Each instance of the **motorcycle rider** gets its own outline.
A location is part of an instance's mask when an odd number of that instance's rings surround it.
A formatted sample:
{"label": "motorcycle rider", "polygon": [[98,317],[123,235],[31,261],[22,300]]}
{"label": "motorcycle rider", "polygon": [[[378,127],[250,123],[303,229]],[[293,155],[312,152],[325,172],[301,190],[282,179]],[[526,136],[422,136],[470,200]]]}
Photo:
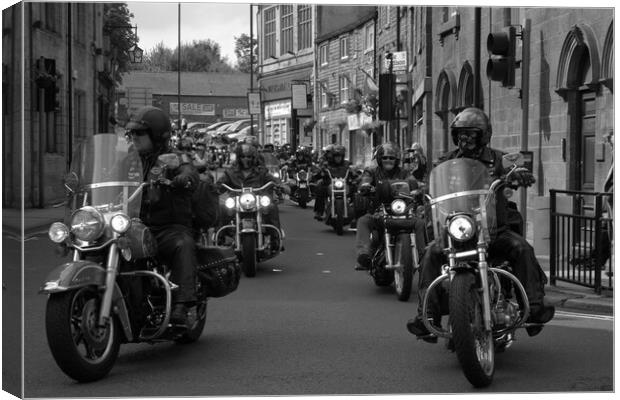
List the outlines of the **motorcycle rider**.
{"label": "motorcycle rider", "polygon": [[410,148],[406,150],[407,154],[403,162],[403,167],[411,171],[411,172],[418,182],[426,182],[426,180],[428,173],[427,161],[422,147],[419,142],[414,142]]}
{"label": "motorcycle rider", "polygon": [[344,146],[340,145],[333,145],[332,147],[327,149],[326,152],[325,163],[322,165],[320,171],[313,177],[317,182],[315,189],[315,201],[314,210],[315,214],[314,218],[319,221],[322,221],[325,210],[326,201],[328,196],[328,189],[331,182],[329,175],[326,170],[330,172],[332,177],[344,177],[347,171],[350,167],[350,162],[344,158],[346,150]]}
{"label": "motorcycle rider", "polygon": [[[297,188],[297,182],[295,179],[295,173],[301,170],[305,170],[309,177],[313,166],[311,158],[307,148],[303,147],[299,147],[296,151],[294,157],[287,161],[285,165],[286,166],[287,182],[293,195]],[[282,177],[283,179],[286,177]]]}
{"label": "motorcycle rider", "polygon": [[[497,197],[497,219],[498,231],[497,236],[489,245],[489,257],[504,256],[511,264],[515,275],[524,286],[530,305],[530,315],[527,322],[544,324],[553,319],[555,308],[544,303],[544,286],[547,281],[546,277],[535,256],[533,248],[520,234],[516,220],[523,220],[517,210],[509,205],[501,190]],[[492,133],[492,127],[486,114],[480,108],[465,108],[455,118],[450,127],[453,143],[459,147],[443,156],[440,161],[464,157],[479,160],[487,166],[491,176],[495,179],[500,178],[505,172],[501,162],[504,153],[488,146]],[[433,280],[441,274],[441,266],[447,262],[441,248],[436,244],[429,247],[422,258],[418,293],[419,303],[416,317],[408,321],[407,326],[408,331],[428,342],[437,343],[437,337],[429,333],[422,320],[422,303],[428,287]],[[441,308],[442,299],[446,294],[435,289],[429,297],[429,318],[432,324],[441,327],[441,315],[447,311]],[[536,181],[530,172],[524,169],[513,174],[519,186],[530,186]],[[542,330],[542,326],[526,327],[529,336],[534,336]]]}
{"label": "motorcycle rider", "polygon": [[[290,193],[288,187],[281,184],[280,180],[269,173],[265,167],[259,163],[258,153],[257,149],[254,145],[246,143],[242,143],[237,145],[235,152],[236,160],[230,168],[226,169],[223,175],[218,179],[217,184],[221,189],[219,191],[226,192],[220,185],[225,184],[233,188],[238,189],[245,187],[257,188],[261,187],[269,182],[274,182],[277,187],[281,187],[288,195]],[[276,202],[272,202],[269,211],[265,216],[265,222],[280,228],[279,214]]]}
{"label": "motorcycle rider", "polygon": [[[395,181],[407,181],[412,192],[418,189],[418,184],[411,172],[400,168],[400,150],[396,144],[389,142],[380,145],[376,152],[376,158],[377,166],[366,169],[362,175],[359,190],[362,195],[369,194],[373,186],[376,190],[371,209],[374,210],[381,204],[389,205],[393,199],[390,184]],[[356,240],[357,262],[354,270],[366,270],[370,269],[372,255],[379,241],[371,243],[371,232],[379,229],[378,221],[372,214],[366,213],[358,219],[357,224]],[[423,253],[425,245],[424,222],[417,219],[414,223],[414,230],[416,234],[416,244],[419,255]]]}
{"label": "motorcycle rider", "polygon": [[[173,305],[170,319],[172,323],[183,325],[187,323],[188,308],[192,307],[196,301],[195,288],[196,245],[193,237],[192,224],[192,193],[198,185],[199,176],[188,155],[173,150],[169,145],[171,129],[170,120],[161,109],[151,106],[147,106],[138,110],[130,119],[126,126],[128,136],[132,144],[138,152],[144,169],[143,181],[161,178],[167,178],[171,180],[170,186],[158,185],[147,186],[142,199],[141,218],[150,229],[157,241],[158,253],[169,265],[171,269],[170,280],[179,286],[173,293]],[[162,176],[164,168],[160,165],[158,156],[173,153],[181,163],[178,167],[170,171],[165,171],[167,176]]]}

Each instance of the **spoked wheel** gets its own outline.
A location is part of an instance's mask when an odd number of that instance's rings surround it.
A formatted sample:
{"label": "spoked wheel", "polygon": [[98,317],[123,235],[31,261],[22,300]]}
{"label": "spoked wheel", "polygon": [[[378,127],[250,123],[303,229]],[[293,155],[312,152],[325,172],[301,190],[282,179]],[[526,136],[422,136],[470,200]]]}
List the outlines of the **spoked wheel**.
{"label": "spoked wheel", "polygon": [[400,268],[394,270],[394,284],[398,300],[403,301],[408,301],[411,293],[413,281],[413,260],[411,248],[411,240],[409,234],[403,233],[398,236],[394,249],[395,258],[395,262],[401,266]]}
{"label": "spoked wheel", "polygon": [[452,338],[457,357],[465,375],[472,385],[476,387],[485,387],[491,384],[494,373],[494,345],[492,332],[484,330],[482,298],[477,289],[474,275],[468,272],[459,272],[454,277],[451,283],[449,298],[450,320],[452,331]]}
{"label": "spoked wheel", "polygon": [[199,301],[196,306],[196,318],[194,323],[188,329],[184,334],[175,340],[178,343],[183,344],[187,344],[192,343],[198,340],[202,334],[204,327],[206,323],[207,311],[207,299]]}
{"label": "spoked wheel", "polygon": [[344,203],[341,199],[335,201],[335,216],[333,216],[332,224],[336,232],[339,236],[343,235],[344,221],[344,216],[343,218],[344,210]]}
{"label": "spoked wheel", "polygon": [[115,318],[111,316],[108,323],[105,327],[101,327],[97,324],[101,299],[99,292],[93,287],[85,287],[71,291],[51,294],[47,302],[46,317],[46,330],[48,343],[54,359],[63,372],[75,380],[82,382],[94,381],[102,378],[111,370],[117,357],[120,346],[120,336]]}
{"label": "spoked wheel", "polygon": [[242,267],[244,274],[248,277],[254,277],[256,274],[257,265],[256,244],[255,236],[251,234],[246,234],[241,236],[241,249]]}

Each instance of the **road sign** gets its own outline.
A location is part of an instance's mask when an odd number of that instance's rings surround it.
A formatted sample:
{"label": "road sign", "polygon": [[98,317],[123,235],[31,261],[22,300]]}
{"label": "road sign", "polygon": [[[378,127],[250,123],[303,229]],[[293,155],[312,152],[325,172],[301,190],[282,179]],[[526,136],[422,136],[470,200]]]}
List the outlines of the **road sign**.
{"label": "road sign", "polygon": [[385,71],[389,70],[390,59],[386,56],[391,53],[392,72],[406,72],[407,68],[407,51],[401,51],[399,52],[386,53],[384,60]]}

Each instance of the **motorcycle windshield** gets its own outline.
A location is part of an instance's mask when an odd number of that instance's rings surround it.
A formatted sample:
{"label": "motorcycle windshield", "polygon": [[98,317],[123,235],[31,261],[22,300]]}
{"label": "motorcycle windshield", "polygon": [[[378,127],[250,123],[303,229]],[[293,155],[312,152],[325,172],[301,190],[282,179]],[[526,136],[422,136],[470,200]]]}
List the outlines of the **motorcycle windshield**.
{"label": "motorcycle windshield", "polygon": [[74,187],[75,207],[92,206],[103,211],[124,211],[131,217],[138,217],[141,203],[141,191],[136,193],[143,180],[143,173],[142,164],[137,152],[122,134],[106,133],[92,135],[79,144],[72,159],[70,173],[67,178],[69,185]]}
{"label": "motorcycle windshield", "polygon": [[429,194],[432,198],[432,214],[435,237],[439,239],[445,248],[445,236],[443,232],[447,218],[457,213],[465,213],[475,217],[481,222],[480,226],[485,236],[494,235],[496,229],[495,202],[490,200],[488,193],[492,180],[487,167],[478,160],[467,158],[458,158],[445,161],[432,169],[429,178]]}

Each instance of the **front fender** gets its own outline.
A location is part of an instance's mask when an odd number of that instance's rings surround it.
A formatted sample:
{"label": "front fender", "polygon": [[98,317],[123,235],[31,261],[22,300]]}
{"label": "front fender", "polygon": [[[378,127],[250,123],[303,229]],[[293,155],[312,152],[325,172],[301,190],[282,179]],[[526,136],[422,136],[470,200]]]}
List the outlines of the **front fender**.
{"label": "front fender", "polygon": [[[77,288],[92,285],[101,288],[105,287],[105,282],[106,270],[98,264],[91,261],[73,261],[67,263],[61,264],[49,273],[42,288],[39,291],[39,293],[51,294],[66,291],[73,290]],[[131,328],[129,314],[120,289],[117,283],[115,282],[113,296],[113,311],[118,315],[125,335],[128,341],[133,340],[133,334]]]}
{"label": "front fender", "polygon": [[52,293],[65,291],[85,286],[93,285],[101,287],[105,285],[105,277],[106,273],[105,269],[98,264],[91,261],[85,261],[74,261],[62,264],[57,267],[48,274],[44,284],[40,289],[39,293]]}

